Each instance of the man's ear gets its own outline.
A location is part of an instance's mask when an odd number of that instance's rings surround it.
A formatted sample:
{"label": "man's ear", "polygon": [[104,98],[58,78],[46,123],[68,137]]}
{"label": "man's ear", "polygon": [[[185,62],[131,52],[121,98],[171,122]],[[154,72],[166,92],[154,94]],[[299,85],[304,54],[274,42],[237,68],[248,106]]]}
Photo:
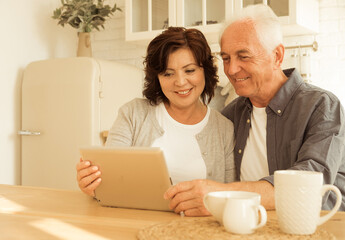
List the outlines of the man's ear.
{"label": "man's ear", "polygon": [[274,62],[275,69],[280,69],[281,66],[284,58],[285,49],[283,45],[281,44],[279,44],[274,50],[275,57]]}

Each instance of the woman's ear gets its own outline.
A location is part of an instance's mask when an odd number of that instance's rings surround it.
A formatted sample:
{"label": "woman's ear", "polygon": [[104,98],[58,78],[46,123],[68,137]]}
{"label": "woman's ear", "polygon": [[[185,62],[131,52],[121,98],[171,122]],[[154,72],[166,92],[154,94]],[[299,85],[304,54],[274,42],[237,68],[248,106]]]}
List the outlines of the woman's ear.
{"label": "woman's ear", "polygon": [[275,57],[274,62],[275,69],[280,69],[284,58],[285,49],[283,45],[281,44],[279,44],[274,50]]}

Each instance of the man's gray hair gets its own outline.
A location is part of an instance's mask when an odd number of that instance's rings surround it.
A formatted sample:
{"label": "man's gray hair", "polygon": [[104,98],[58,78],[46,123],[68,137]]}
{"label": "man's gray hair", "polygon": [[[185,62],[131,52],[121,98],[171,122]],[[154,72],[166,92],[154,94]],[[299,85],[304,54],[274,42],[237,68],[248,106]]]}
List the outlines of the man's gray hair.
{"label": "man's gray hair", "polygon": [[281,26],[278,18],[269,6],[262,4],[256,4],[254,5],[250,5],[246,7],[235,13],[225,25],[221,33],[220,38],[221,38],[226,28],[232,23],[245,20],[249,20],[253,21],[257,36],[260,42],[267,52],[271,53],[278,45],[283,43],[283,40]]}

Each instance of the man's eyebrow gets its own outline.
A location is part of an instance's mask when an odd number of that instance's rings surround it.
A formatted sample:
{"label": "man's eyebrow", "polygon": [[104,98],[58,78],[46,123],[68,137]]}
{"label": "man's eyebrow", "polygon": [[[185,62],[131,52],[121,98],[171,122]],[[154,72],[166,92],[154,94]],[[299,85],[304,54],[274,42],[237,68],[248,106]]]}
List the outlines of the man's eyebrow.
{"label": "man's eyebrow", "polygon": [[[246,49],[243,49],[236,51],[237,56],[239,54],[249,53],[250,52]],[[222,56],[226,55],[230,55],[224,52],[220,52],[221,57]]]}
{"label": "man's eyebrow", "polygon": [[242,49],[240,50],[239,50],[235,53],[240,54],[246,53],[250,52],[246,49]]}

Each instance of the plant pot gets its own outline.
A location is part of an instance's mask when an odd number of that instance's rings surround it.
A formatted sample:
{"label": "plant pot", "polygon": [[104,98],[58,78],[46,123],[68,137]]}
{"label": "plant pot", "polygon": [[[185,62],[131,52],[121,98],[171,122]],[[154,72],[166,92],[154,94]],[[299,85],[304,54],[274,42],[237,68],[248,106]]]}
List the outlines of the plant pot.
{"label": "plant pot", "polygon": [[91,41],[90,37],[90,33],[88,32],[78,32],[78,44],[77,57],[92,57]]}

